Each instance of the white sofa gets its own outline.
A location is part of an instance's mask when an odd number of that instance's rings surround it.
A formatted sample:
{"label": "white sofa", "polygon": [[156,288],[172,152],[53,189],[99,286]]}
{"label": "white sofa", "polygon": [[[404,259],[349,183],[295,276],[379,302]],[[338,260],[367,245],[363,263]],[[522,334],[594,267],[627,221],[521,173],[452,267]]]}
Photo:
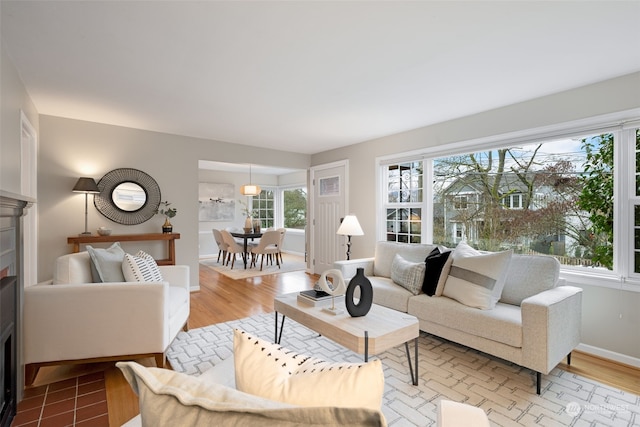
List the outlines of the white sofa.
{"label": "white sofa", "polygon": [[126,282],[92,283],[91,262],[88,252],[80,252],[59,257],[56,262],[53,280],[25,288],[24,295],[24,344],[25,384],[32,384],[40,367],[50,365],[117,360],[132,360],[153,356],[158,366],[164,366],[164,353],[181,329],[186,328],[190,311],[189,266],[158,266],[165,282],[150,283]]}
{"label": "white sofa", "polygon": [[[423,262],[436,245],[408,244],[382,241],[376,243],[375,257],[334,262],[334,268],[339,269],[346,281],[354,276],[357,268],[363,268],[374,289],[374,303],[414,315],[419,319],[421,330],[515,363],[537,372],[537,393],[540,394],[541,374],[548,374],[566,355],[570,363],[570,353],[580,342],[582,296],[580,288],[561,285],[559,278],[559,263],[555,258],[546,256],[513,255],[507,267],[506,280],[501,299],[492,310],[483,310],[467,306],[445,296],[429,296],[423,293],[416,295],[391,280],[391,266],[395,255],[399,254],[408,261]],[[447,270],[445,266],[440,281],[446,279]]]}

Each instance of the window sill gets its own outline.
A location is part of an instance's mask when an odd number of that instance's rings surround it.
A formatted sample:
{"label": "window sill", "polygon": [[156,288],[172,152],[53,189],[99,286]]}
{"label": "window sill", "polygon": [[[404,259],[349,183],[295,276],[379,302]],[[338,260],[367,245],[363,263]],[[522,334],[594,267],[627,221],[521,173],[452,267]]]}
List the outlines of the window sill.
{"label": "window sill", "polygon": [[573,269],[561,268],[560,274],[560,278],[566,280],[568,284],[595,286],[636,292],[640,292],[640,280],[636,279],[619,277],[610,272],[598,272],[597,270],[577,271]]}

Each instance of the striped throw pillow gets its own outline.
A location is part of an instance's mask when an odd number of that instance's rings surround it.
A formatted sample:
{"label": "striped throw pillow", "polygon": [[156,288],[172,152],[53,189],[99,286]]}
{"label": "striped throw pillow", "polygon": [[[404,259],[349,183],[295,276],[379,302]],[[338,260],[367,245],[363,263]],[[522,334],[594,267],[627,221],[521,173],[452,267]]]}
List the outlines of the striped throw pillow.
{"label": "striped throw pillow", "polygon": [[153,257],[143,251],[139,251],[136,255],[125,254],[122,266],[122,269],[124,277],[127,282],[160,282],[164,281],[157,264]]}

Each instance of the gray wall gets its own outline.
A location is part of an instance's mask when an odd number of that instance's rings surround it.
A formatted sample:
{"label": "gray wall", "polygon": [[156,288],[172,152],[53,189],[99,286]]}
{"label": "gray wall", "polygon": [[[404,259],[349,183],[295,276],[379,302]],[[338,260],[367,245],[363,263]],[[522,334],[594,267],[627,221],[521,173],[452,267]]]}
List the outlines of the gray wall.
{"label": "gray wall", "polygon": [[[493,136],[634,109],[640,108],[640,72],[626,76],[482,113],[334,150],[312,155],[312,166],[349,159],[350,211],[356,214],[366,235],[353,239],[352,258],[373,256],[376,237],[375,173],[377,157],[416,150],[446,144]],[[640,292],[632,292],[615,289],[590,286],[584,283],[571,282],[584,289],[582,343],[603,350],[602,355],[620,359],[640,366],[640,318],[638,312],[640,305]],[[636,358],[628,361],[624,356]]]}
{"label": "gray wall", "polygon": [[[133,129],[42,115],[40,119],[40,143],[38,185],[39,196],[39,281],[51,278],[54,260],[71,249],[66,240],[84,230],[84,195],[70,192],[79,176],[90,176],[98,180],[109,170],[128,167],[139,169],[152,176],[159,184],[163,200],[169,200],[180,212],[171,222],[182,238],[176,242],[177,263],[191,266],[191,287],[198,287],[198,253],[199,237],[198,204],[199,160],[211,160],[233,163],[250,163],[304,169],[309,167],[310,156],[269,150],[240,145]],[[89,196],[89,229],[93,231],[100,226],[111,228],[114,233],[143,233],[160,231],[163,220],[158,216],[140,225],[130,226],[115,224],[101,215],[92,204],[92,196]],[[136,243],[124,245],[126,250],[145,249],[155,256],[164,249],[158,245],[151,247]]]}

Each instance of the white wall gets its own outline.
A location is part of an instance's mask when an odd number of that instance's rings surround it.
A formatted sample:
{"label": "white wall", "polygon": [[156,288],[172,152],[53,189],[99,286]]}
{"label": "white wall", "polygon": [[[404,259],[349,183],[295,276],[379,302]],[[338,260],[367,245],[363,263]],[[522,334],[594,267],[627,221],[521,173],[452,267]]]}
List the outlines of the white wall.
{"label": "white wall", "polygon": [[[349,210],[357,215],[365,234],[352,242],[352,258],[368,257],[373,255],[376,238],[376,214],[375,195],[377,190],[375,175],[377,157],[417,150],[423,148],[493,136],[639,108],[640,104],[640,72],[626,76],[482,113],[338,149],[312,155],[312,166],[349,159]],[[640,292],[629,292],[616,289],[596,287],[580,283],[572,283],[584,289],[582,343],[629,363],[640,365],[640,320],[637,313],[640,306]],[[628,356],[632,359],[626,359],[618,355]]]}
{"label": "white wall", "polygon": [[[176,232],[181,234],[181,239],[176,242],[177,263],[191,266],[191,287],[198,287],[199,226],[198,215],[198,187],[199,177],[198,160],[213,160],[232,163],[259,163],[264,165],[308,169],[310,157],[306,155],[268,150],[236,144],[166,134],[42,115],[40,119],[40,148],[38,186],[39,199],[39,281],[51,278],[54,260],[72,248],[67,243],[67,236],[73,236],[84,230],[84,195],[70,192],[78,177],[89,176],[98,180],[110,170],[129,167],[141,170],[153,177],[159,184],[163,200],[169,200],[180,212],[171,221]],[[130,226],[115,224],[101,215],[94,207],[90,195],[89,228],[94,231],[98,226],[108,226],[115,233],[140,233],[160,231],[163,220],[158,216],[140,225]],[[128,243],[124,248],[130,252],[142,246],[137,243]],[[147,249],[154,255],[164,249],[158,245]]]}
{"label": "white wall", "polygon": [[21,177],[20,172],[21,150],[21,132],[20,111],[23,111],[33,126],[38,132],[38,114],[25,88],[2,43],[0,43],[0,189],[16,194],[21,194]]}

